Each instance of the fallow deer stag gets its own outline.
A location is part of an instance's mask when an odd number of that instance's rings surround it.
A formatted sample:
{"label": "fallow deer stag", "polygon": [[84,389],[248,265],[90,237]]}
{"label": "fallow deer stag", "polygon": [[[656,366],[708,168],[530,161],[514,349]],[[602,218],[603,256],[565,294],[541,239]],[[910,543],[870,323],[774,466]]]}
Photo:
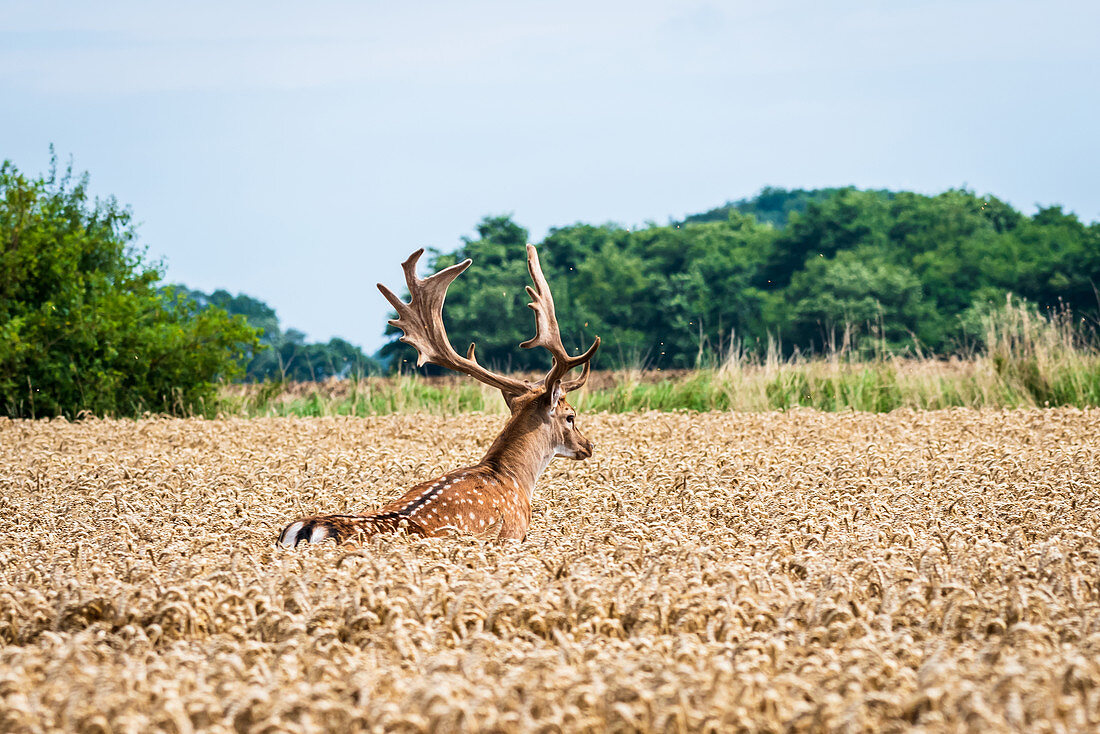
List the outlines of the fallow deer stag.
{"label": "fallow deer stag", "polygon": [[[468,259],[422,280],[414,272],[423,249],[412,254],[402,265],[411,298],[407,304],[380,283],[379,289],[396,310],[399,318],[388,322],[403,331],[402,340],[418,350],[418,367],[428,362],[465,374],[501,391],[512,415],[479,464],[450,472],[417,485],[401,497],[368,514],[318,515],[297,520],[283,529],[278,542],[291,547],[303,541],[318,543],[332,537],[340,542],[358,535],[392,532],[404,527],[410,534],[433,537],[461,531],[485,538],[525,539],[531,518],[531,503],[537,479],[556,455],[581,460],[591,457],[594,445],[575,426],[575,412],[564,395],[583,386],[589,375],[591,361],[600,344],[599,336],[585,353],[571,358],[561,340],[552,294],[541,269],[536,248],[527,245],[527,262],[534,287],[526,287],[536,318],[536,337],[520,344],[521,348],[544,347],[552,356],[552,366],[544,378],[534,383],[492,372],[476,362],[474,343],[464,358],[453,349],[443,325],[442,311],[448,285],[472,263]],[[572,369],[584,365],[577,379],[565,380]]]}

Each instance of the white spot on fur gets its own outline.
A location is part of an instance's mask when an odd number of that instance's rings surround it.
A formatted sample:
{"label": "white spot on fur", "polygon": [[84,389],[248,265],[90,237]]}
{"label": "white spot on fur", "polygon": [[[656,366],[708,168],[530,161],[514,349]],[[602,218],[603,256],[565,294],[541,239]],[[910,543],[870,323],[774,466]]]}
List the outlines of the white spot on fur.
{"label": "white spot on fur", "polygon": [[324,527],[319,526],[313,529],[309,543],[319,543],[324,541],[328,536],[328,529]]}

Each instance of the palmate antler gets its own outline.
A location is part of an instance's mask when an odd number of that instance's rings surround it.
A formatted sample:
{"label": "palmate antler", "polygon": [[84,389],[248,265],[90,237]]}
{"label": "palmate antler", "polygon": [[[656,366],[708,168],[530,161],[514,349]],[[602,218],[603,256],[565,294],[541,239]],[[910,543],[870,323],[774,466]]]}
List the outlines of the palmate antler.
{"label": "palmate antler", "polygon": [[553,358],[553,363],[550,371],[539,384],[553,386],[574,368],[583,364],[582,376],[574,380],[562,382],[561,387],[564,393],[578,389],[586,383],[589,373],[591,360],[600,345],[600,337],[596,337],[591,347],[580,356],[570,357],[561,340],[552,294],[543,274],[536,249],[533,245],[527,244],[528,266],[535,287],[527,286],[526,290],[533,300],[527,305],[536,312],[536,337],[519,344],[523,348],[531,348],[540,346],[548,350]]}
{"label": "palmate antler", "polygon": [[[553,366],[542,380],[532,383],[492,372],[477,363],[473,344],[464,358],[453,349],[444,327],[442,313],[448,285],[472,263],[468,259],[424,279],[416,277],[416,265],[424,250],[416,251],[402,264],[411,297],[407,304],[380,283],[379,289],[396,310],[399,317],[388,322],[403,331],[402,339],[418,351],[418,366],[428,362],[469,375],[502,391],[512,415],[479,463],[418,484],[398,498],[367,514],[314,515],[289,523],[280,535],[280,544],[294,546],[301,542],[320,543],[331,537],[338,541],[402,529],[426,537],[437,537],[454,532],[516,540],[527,537],[536,480],[556,456],[581,461],[592,457],[595,444],[581,433],[575,421],[576,411],[562,394],[583,386],[589,374],[591,360],[600,344],[599,337],[585,353],[571,358],[562,343],[553,298],[540,266],[536,249],[528,244],[528,265],[534,285],[527,288],[536,317],[536,336],[522,343],[522,348],[543,347],[553,356]],[[583,364],[584,370],[577,380],[563,380],[570,370]]]}
{"label": "palmate antler", "polygon": [[[560,387],[564,393],[584,386],[589,374],[591,360],[600,345],[599,336],[585,353],[571,358],[561,340],[552,294],[542,272],[536,248],[527,244],[528,266],[535,287],[526,289],[533,299],[529,305],[536,313],[536,336],[519,345],[524,348],[543,347],[553,356],[552,368],[542,380],[532,383],[492,372],[479,364],[475,356],[475,344],[471,343],[466,358],[457,353],[449,341],[443,322],[442,314],[447,288],[473,261],[468,259],[425,278],[419,278],[415,271],[417,262],[424,252],[423,248],[413,253],[402,265],[411,299],[407,304],[380,282],[377,286],[397,312],[398,318],[388,322],[404,332],[400,340],[414,347],[418,354],[417,367],[427,362],[468,375],[503,392],[507,396],[519,395],[538,389]],[[569,371],[582,364],[584,368],[580,377],[574,380],[562,381]]]}

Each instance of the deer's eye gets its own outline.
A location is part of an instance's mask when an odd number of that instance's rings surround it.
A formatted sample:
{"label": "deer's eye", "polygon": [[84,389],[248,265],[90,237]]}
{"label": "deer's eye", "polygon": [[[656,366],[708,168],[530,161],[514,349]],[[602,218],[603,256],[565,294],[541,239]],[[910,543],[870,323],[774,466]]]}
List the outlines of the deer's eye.
{"label": "deer's eye", "polygon": [[566,416],[566,422],[571,425],[575,424],[574,423],[574,417],[573,415],[570,415]]}

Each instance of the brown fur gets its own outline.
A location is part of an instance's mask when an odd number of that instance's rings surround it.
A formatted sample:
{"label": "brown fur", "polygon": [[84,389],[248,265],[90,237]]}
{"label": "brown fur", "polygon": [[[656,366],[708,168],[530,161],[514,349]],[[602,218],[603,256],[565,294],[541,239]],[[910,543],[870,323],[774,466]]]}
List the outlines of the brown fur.
{"label": "brown fur", "polygon": [[554,456],[559,445],[573,452],[576,460],[590,458],[593,444],[576,429],[575,411],[562,396],[552,412],[544,392],[513,401],[513,414],[480,462],[474,466],[449,472],[435,479],[416,485],[403,495],[372,512],[359,515],[320,515],[303,518],[287,526],[278,540],[285,545],[296,545],[301,542],[320,542],[330,537],[340,542],[358,537],[403,529],[408,533],[426,537],[438,537],[453,533],[469,533],[480,537],[521,540],[526,536],[531,518],[531,503],[537,476]]}
{"label": "brown fur", "polygon": [[[591,457],[594,445],[575,428],[575,411],[563,395],[582,386],[588,378],[590,362],[600,344],[598,336],[587,352],[571,358],[561,342],[552,295],[543,275],[535,248],[528,245],[528,265],[535,287],[527,289],[533,300],[530,306],[536,313],[536,337],[520,346],[546,348],[553,356],[553,365],[543,381],[533,383],[494,373],[477,364],[472,344],[465,358],[454,352],[443,326],[442,309],[448,285],[470,264],[468,260],[422,280],[414,274],[420,250],[403,263],[411,298],[407,304],[382,285],[378,286],[397,311],[400,317],[389,322],[404,332],[403,340],[417,348],[420,363],[427,361],[467,374],[502,391],[512,415],[479,464],[421,483],[376,511],[361,515],[320,515],[299,519],[283,529],[278,542],[292,547],[303,541],[314,543],[330,538],[342,541],[358,536],[400,530],[431,538],[459,531],[489,538],[525,539],[531,518],[531,503],[537,478],[556,455],[582,460]],[[583,366],[582,376],[573,380],[564,379],[572,369]]]}

